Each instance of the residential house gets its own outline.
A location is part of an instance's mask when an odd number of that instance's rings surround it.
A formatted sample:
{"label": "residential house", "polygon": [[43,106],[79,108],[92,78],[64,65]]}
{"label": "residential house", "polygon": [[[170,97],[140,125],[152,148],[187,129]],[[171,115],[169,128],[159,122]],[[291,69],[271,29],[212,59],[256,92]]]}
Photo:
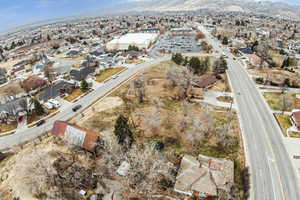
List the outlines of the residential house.
{"label": "residential house", "polygon": [[95,73],[96,69],[97,68],[93,66],[90,66],[86,67],[82,67],[79,69],[75,69],[71,70],[70,75],[72,79],[78,81],[78,82],[86,79],[88,75],[93,74]]}
{"label": "residential house", "polygon": [[191,196],[195,196],[205,198],[218,197],[218,190],[224,190],[228,192],[234,182],[234,164],[232,161],[223,159],[218,159],[201,155],[198,156],[198,158],[192,156],[186,155],[182,158],[180,168],[178,174],[176,178],[176,182],[174,187],[174,191]]}
{"label": "residential house", "polygon": [[202,88],[206,88],[212,86],[215,82],[216,84],[217,80],[216,76],[209,74],[205,74],[201,76],[196,76],[191,80],[193,81],[192,84],[194,87]]}
{"label": "residential house", "polygon": [[255,54],[252,54],[248,55],[249,60],[252,65],[256,67],[260,67],[262,63],[262,59],[258,56]]}
{"label": "residential house", "polygon": [[52,134],[61,138],[70,144],[73,145],[81,147],[89,151],[93,152],[95,149],[98,138],[102,136],[100,133],[93,130],[89,130],[85,128],[80,127],[75,124],[70,124],[66,122],[62,121],[56,121],[51,131]]}
{"label": "residential house", "polygon": [[4,74],[0,74],[0,85],[6,83],[8,81],[6,75]]}
{"label": "residential house", "polygon": [[50,99],[54,99],[59,96],[65,95],[67,92],[68,94],[71,93],[75,88],[75,84],[64,80],[59,80],[54,83],[46,88],[42,93],[40,96],[40,100],[41,100],[44,102],[48,101]]}
{"label": "residential house", "polygon": [[299,132],[300,132],[300,110],[294,110],[293,109],[292,114],[290,118],[290,120],[293,126],[296,127]]}
{"label": "residential house", "polygon": [[31,76],[25,80],[21,83],[23,89],[28,93],[34,91],[38,91],[43,88],[47,86],[48,82],[46,79],[41,78],[37,76]]}

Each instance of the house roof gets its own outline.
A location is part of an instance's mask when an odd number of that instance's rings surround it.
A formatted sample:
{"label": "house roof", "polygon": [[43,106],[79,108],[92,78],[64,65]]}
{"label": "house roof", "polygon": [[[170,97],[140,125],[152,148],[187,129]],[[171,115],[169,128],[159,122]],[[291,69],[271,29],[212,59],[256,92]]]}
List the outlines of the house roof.
{"label": "house roof", "polygon": [[174,188],[175,191],[181,193],[186,194],[191,196],[194,192],[202,196],[217,196],[217,188],[210,177],[210,173],[208,168],[206,168],[200,167],[200,164],[198,160],[194,157],[187,155],[186,155],[182,158],[181,163],[180,170],[176,179],[176,182]]}
{"label": "house roof", "polygon": [[61,80],[62,81],[57,82],[57,83],[46,88],[42,94],[41,93],[40,99],[46,101],[49,99],[54,98],[55,98],[60,95],[60,90],[65,88],[67,87],[74,86],[74,84]]}
{"label": "house roof", "polygon": [[78,70],[71,70],[70,74],[72,77],[74,79],[78,81],[80,81],[86,79],[86,77],[90,74],[94,73],[96,69],[95,67],[85,67],[83,68],[82,68]]}
{"label": "house roof", "polygon": [[196,85],[197,86],[201,88],[204,88],[209,86],[213,84],[217,81],[217,78],[213,75],[207,74],[205,74],[199,77],[198,76],[193,78],[193,81]]}
{"label": "house roof", "polygon": [[249,48],[239,48],[239,51],[245,54],[253,54],[254,52]]}
{"label": "house roof", "polygon": [[83,128],[74,124],[70,124],[64,121],[56,121],[51,131],[52,134],[61,138],[65,140],[70,144],[82,147],[90,151],[93,151],[95,147],[98,138],[102,136],[103,135],[96,131]]}
{"label": "house roof", "polygon": [[292,115],[293,118],[295,123],[296,123],[296,126],[300,126],[300,111],[295,111],[297,112],[293,112]]}
{"label": "house roof", "polygon": [[198,158],[192,156],[186,155],[182,158],[179,172],[175,182],[174,190],[181,193],[189,195],[195,195],[203,197],[217,196],[217,189],[222,189],[226,190],[230,189],[231,185],[234,181],[234,165],[232,161],[223,159],[218,159],[201,155],[198,156]]}
{"label": "house roof", "polygon": [[22,82],[22,87],[27,91],[35,90],[36,89],[44,86],[48,83],[47,80],[40,78],[37,76],[32,76],[28,78]]}

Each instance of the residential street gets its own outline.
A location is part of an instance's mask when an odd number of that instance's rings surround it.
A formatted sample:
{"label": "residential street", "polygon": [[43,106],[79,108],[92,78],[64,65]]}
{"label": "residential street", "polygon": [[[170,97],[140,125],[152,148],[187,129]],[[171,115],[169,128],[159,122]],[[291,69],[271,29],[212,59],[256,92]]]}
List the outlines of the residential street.
{"label": "residential street", "polygon": [[242,130],[245,147],[247,163],[250,167],[251,179],[251,190],[250,199],[261,200],[279,200],[283,199],[290,200],[296,200],[300,199],[299,180],[291,161],[292,158],[288,154],[283,142],[283,137],[280,129],[269,108],[245,69],[236,61],[235,61],[230,53],[221,49],[219,42],[211,38],[210,34],[202,27],[200,28],[208,37],[209,42],[213,45],[215,49],[225,53],[229,57],[227,60],[229,65],[228,74],[235,98]]}
{"label": "residential street", "polygon": [[[53,123],[57,120],[63,120],[65,121],[71,118],[76,114],[83,110],[94,102],[98,99],[114,89],[120,84],[139,71],[145,69],[150,66],[158,63],[164,60],[170,60],[169,56],[164,58],[159,58],[151,61],[136,65],[136,67],[132,67],[128,69],[121,73],[117,79],[112,79],[107,82],[102,86],[87,95],[78,101],[74,104],[67,107],[61,112],[53,117],[47,120],[46,123],[39,127],[35,127],[28,129],[26,129],[21,133],[0,137],[0,149],[8,148],[26,141],[29,141],[44,133],[52,129]],[[72,111],[73,107],[80,104],[83,107],[78,111],[76,113]]]}

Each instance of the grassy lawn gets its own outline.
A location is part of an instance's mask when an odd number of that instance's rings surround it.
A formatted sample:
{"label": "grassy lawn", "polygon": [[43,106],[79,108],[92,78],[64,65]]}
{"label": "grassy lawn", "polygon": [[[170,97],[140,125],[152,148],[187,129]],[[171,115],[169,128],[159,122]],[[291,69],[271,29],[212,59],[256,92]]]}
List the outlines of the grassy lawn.
{"label": "grassy lawn", "polygon": [[135,59],[137,60],[130,60],[126,61],[126,64],[139,64],[144,62],[144,61],[140,59]]}
{"label": "grassy lawn", "polygon": [[13,123],[9,124],[1,123],[0,126],[0,133],[2,133],[6,132],[11,131],[17,128],[17,123]]}
{"label": "grassy lawn", "polygon": [[287,129],[292,126],[290,120],[289,121],[290,116],[288,115],[279,114],[275,114],[275,117],[280,126],[281,129],[283,134],[285,135],[283,136],[287,136],[286,133]]}
{"label": "grassy lawn", "polygon": [[76,89],[70,94],[66,97],[63,99],[68,101],[71,102],[77,98],[78,97],[85,93],[84,91],[83,91],[79,88]]}
{"label": "grassy lawn", "polygon": [[231,103],[233,101],[232,97],[226,96],[221,96],[217,97],[217,100],[222,102]]}
{"label": "grassy lawn", "polygon": [[[263,95],[271,109],[276,110],[281,110],[281,104],[280,106],[282,99],[282,95],[284,95],[280,92],[265,92],[267,93],[263,93]],[[296,98],[296,93],[288,93],[291,94],[294,100],[294,104],[293,104],[292,108],[291,108],[285,111],[291,111],[293,109],[300,109],[300,100]]]}
{"label": "grassy lawn", "polygon": [[[27,117],[27,124],[29,125],[38,121],[42,119],[46,120],[47,119],[57,114],[58,109],[54,109],[50,110],[47,110],[45,114],[41,116],[36,115],[34,111],[33,114]],[[34,126],[33,124],[32,126],[28,126],[30,127]]]}
{"label": "grassy lawn", "polygon": [[115,67],[117,68],[112,68],[104,70],[100,73],[101,74],[96,76],[96,81],[98,82],[102,82],[114,75],[127,68],[123,67]]}
{"label": "grassy lawn", "polygon": [[75,61],[79,60],[77,61],[81,60],[84,60],[85,58],[85,56],[80,56],[76,57],[60,57],[61,59],[70,60],[77,60]]}
{"label": "grassy lawn", "polygon": [[271,109],[276,110],[280,110],[280,105],[279,107],[280,102],[279,102],[281,94],[282,93],[277,92],[279,93],[266,92],[268,93],[264,93],[263,95],[265,98],[267,102]]}

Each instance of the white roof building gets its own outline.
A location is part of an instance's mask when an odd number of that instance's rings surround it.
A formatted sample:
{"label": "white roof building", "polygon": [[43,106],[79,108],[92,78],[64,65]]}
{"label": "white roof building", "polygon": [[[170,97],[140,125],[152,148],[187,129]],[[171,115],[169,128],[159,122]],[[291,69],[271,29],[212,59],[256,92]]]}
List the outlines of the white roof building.
{"label": "white roof building", "polygon": [[156,40],[158,38],[158,34],[156,33],[128,33],[128,34],[115,38],[106,44],[106,48],[109,50],[124,50],[128,49],[129,45],[133,45],[138,47],[140,49],[146,49],[150,47]]}

